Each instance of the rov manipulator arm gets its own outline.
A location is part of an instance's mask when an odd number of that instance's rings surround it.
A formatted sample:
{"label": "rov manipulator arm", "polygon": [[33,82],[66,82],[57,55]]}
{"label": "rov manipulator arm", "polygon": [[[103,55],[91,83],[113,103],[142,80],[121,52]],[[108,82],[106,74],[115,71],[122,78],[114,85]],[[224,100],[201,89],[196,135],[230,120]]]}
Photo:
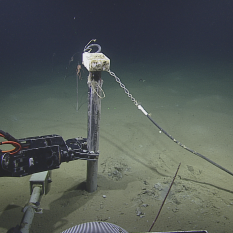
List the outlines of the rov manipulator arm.
{"label": "rov manipulator arm", "polygon": [[24,176],[35,173],[59,168],[62,162],[67,162],[79,159],[86,160],[94,160],[98,159],[99,153],[89,152],[87,149],[87,138],[75,138],[64,141],[62,137],[58,135],[49,135],[32,137],[19,139],[16,139],[9,134],[1,130],[0,131],[0,137],[6,138],[6,141],[0,142],[0,145],[11,144],[15,148],[10,150],[0,150],[0,176],[8,176],[19,177]]}

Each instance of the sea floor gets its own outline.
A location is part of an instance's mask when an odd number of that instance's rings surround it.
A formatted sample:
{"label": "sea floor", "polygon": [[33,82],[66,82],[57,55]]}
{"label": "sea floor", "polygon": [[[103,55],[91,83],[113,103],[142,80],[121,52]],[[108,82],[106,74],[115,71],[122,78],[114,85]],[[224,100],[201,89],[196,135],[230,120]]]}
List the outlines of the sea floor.
{"label": "sea floor", "polygon": [[[144,232],[148,231],[157,214],[180,163],[181,165],[169,195],[154,226],[152,231],[206,230],[211,233],[232,232],[233,200],[232,176],[197,156],[185,150],[159,131],[134,104],[111,75],[105,72],[102,77],[104,81],[103,88],[106,96],[101,102],[100,145],[100,154],[98,164],[98,187],[96,193],[85,192],[86,170],[86,161],[74,161],[61,164],[60,168],[52,171],[52,180],[49,193],[43,196],[40,203],[44,214],[36,214],[30,231],[34,233],[49,232],[58,233],[81,223],[97,221],[106,221],[120,226],[129,232]],[[170,60],[127,63],[119,62],[114,64],[112,69],[136,100],[138,100],[154,121],[181,143],[233,172],[233,94],[233,61],[223,61],[196,58],[189,60]],[[65,73],[62,65],[52,69],[35,66],[25,67],[1,74],[2,86],[0,108],[1,129],[8,132],[17,138],[55,134],[61,135],[64,139],[87,136],[87,70],[82,73],[83,79],[79,81],[78,96],[79,108],[76,112],[76,78],[74,73],[64,79]],[[20,223],[23,216],[22,209],[29,200],[30,196],[29,182],[30,176],[20,178],[2,177],[0,181],[1,192],[0,205],[0,232],[4,232]]]}

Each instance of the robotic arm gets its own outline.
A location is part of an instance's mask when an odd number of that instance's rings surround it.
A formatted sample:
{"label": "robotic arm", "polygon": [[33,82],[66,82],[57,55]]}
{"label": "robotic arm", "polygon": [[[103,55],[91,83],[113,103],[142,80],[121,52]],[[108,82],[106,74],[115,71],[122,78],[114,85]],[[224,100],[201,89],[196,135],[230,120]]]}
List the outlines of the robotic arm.
{"label": "robotic arm", "polygon": [[0,149],[0,176],[8,176],[19,177],[24,176],[43,171],[51,170],[59,168],[62,162],[67,162],[79,159],[86,160],[94,160],[98,159],[99,153],[89,152],[87,148],[87,138],[75,138],[64,141],[62,137],[58,135],[49,135],[32,137],[19,139],[16,139],[8,133],[0,130],[0,136],[7,140],[0,143],[0,145],[11,144],[15,149],[4,151]]}

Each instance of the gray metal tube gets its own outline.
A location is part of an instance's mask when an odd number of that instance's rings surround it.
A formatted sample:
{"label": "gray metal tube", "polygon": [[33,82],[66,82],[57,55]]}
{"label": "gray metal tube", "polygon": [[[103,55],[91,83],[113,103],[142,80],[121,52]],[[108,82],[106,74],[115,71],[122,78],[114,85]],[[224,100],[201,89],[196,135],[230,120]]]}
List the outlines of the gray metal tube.
{"label": "gray metal tube", "polygon": [[20,232],[23,233],[29,233],[34,216],[35,212],[35,211],[33,207],[33,206],[28,205],[26,211],[22,220],[21,225]]}
{"label": "gray metal tube", "polygon": [[32,191],[31,197],[29,202],[34,204],[38,202],[39,202],[41,193],[42,187],[37,187],[39,186],[33,188],[33,193]]}
{"label": "gray metal tube", "polygon": [[[94,153],[98,153],[99,151],[99,126],[101,110],[101,100],[100,96],[102,95],[102,87],[101,72],[99,71],[95,71],[93,72],[89,72],[88,83],[88,122],[87,143],[87,147],[89,152]],[[86,189],[88,192],[92,192],[96,191],[97,187],[97,182],[98,164],[98,160],[94,160],[92,161],[87,161],[87,172]]]}
{"label": "gray metal tube", "polygon": [[24,209],[25,210],[26,210],[20,225],[20,231],[23,233],[29,233],[34,216],[35,212],[35,207],[34,205],[39,202],[41,193],[41,187],[34,187],[31,196],[30,200],[28,204]]}

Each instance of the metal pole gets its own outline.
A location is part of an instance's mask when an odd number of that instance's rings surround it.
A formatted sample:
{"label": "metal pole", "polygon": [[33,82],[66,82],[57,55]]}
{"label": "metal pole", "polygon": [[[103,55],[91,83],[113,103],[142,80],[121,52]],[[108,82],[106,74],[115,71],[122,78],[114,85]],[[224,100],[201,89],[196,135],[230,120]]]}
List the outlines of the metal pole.
{"label": "metal pole", "polygon": [[[99,153],[99,126],[101,110],[101,102],[102,86],[101,71],[91,71],[93,72],[89,72],[88,81],[88,120],[87,145],[88,151],[91,153]],[[87,170],[86,189],[89,193],[96,191],[97,187],[97,182],[98,164],[98,160],[88,160],[87,163]]]}
{"label": "metal pole", "polygon": [[39,187],[34,187],[31,196],[29,203],[24,207],[24,211],[25,213],[20,225],[20,232],[23,233],[29,233],[31,227],[35,212],[37,207],[36,204],[39,203],[41,193],[42,189],[42,188],[38,186]]}

